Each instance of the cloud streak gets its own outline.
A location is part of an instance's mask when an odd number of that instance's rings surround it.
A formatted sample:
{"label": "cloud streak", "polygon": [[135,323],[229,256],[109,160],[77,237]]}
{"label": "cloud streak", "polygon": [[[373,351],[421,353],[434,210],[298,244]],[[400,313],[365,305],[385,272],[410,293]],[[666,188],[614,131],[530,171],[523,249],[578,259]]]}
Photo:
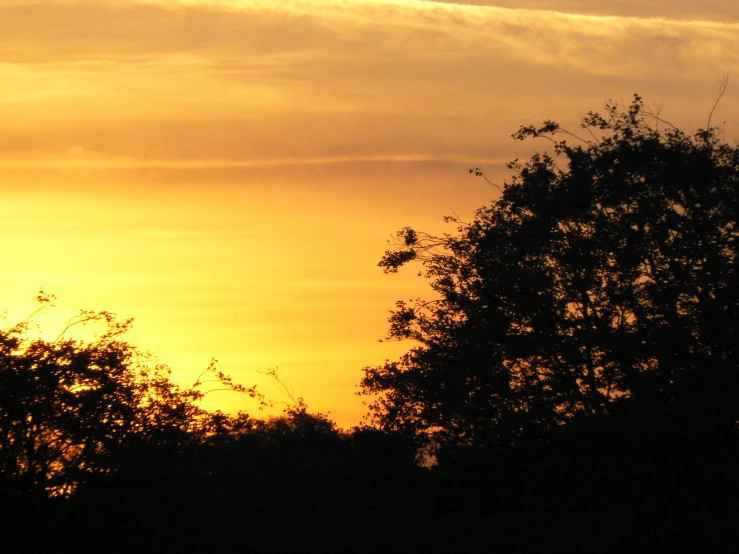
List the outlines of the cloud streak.
{"label": "cloud streak", "polygon": [[487,139],[481,127],[504,124],[511,130],[516,122],[538,114],[556,115],[567,95],[603,99],[604,83],[612,82],[617,92],[658,92],[663,100],[675,95],[662,93],[693,81],[706,91],[721,74],[739,71],[739,24],[575,15],[532,10],[453,5],[432,2],[188,1],[153,1],[147,2],[49,2],[0,5],[0,18],[6,25],[0,44],[0,112],[6,125],[0,131],[0,148],[20,147],[59,154],[75,144],[116,157],[171,159],[201,157],[248,158],[279,157],[315,159],[325,157],[428,154],[448,157],[459,151],[472,152]]}
{"label": "cloud streak", "polygon": [[692,0],[625,0],[605,2],[594,2],[590,0],[436,0],[437,2],[478,6],[492,6],[517,9],[524,9],[554,11],[562,13],[586,14],[595,15],[647,19],[669,19],[693,21],[713,21],[718,22],[739,21],[739,4],[725,0],[707,0],[697,3]]}
{"label": "cloud streak", "polygon": [[473,164],[478,163],[498,164],[505,163],[507,159],[490,157],[473,157],[465,154],[449,155],[405,154],[348,155],[344,156],[259,158],[255,159],[143,159],[131,157],[118,157],[106,155],[73,146],[65,155],[51,156],[44,152],[4,152],[0,157],[0,168],[11,169],[57,169],[61,170],[110,169],[216,169],[239,168],[265,168],[295,166],[312,166],[358,164],[417,164],[430,162],[452,164]]}

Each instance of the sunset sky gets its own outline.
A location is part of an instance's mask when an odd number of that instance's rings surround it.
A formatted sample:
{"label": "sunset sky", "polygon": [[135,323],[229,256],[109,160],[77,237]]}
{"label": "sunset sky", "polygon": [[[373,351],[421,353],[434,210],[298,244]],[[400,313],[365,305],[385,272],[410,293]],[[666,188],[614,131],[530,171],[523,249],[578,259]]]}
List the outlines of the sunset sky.
{"label": "sunset sky", "polygon": [[[506,179],[505,162],[547,147],[545,143],[514,143],[509,136],[521,125],[553,119],[572,129],[587,111],[601,109],[606,99],[629,101],[636,92],[665,118],[689,131],[705,126],[722,76],[729,74],[730,85],[713,118],[733,143],[739,136],[739,3],[735,0],[475,0],[448,2],[409,0],[0,0],[0,302],[10,324],[27,316],[40,287],[58,296],[57,307],[36,320],[56,332],[79,308],[108,310],[136,320],[131,340],[172,368],[175,381],[189,385],[214,356],[222,370],[246,385],[257,383],[276,402],[286,398],[260,371],[275,369],[312,410],[327,412],[343,427],[357,424],[365,410],[355,393],[362,367],[397,357],[411,345],[381,342],[394,301],[428,294],[426,283],[413,269],[388,277],[376,266],[392,234],[404,224],[432,231],[449,230],[440,217],[454,213],[468,221],[476,208],[495,197],[496,190],[466,172],[478,165],[497,183]],[[254,404],[230,392],[208,396],[208,408],[254,410]]]}

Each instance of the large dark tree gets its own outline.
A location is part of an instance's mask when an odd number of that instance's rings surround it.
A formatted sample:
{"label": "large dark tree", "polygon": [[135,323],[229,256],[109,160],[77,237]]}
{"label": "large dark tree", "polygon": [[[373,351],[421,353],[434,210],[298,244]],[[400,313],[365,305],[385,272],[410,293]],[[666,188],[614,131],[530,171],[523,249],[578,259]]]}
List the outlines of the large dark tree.
{"label": "large dark tree", "polygon": [[390,319],[390,338],[415,340],[417,344],[398,361],[364,369],[362,392],[372,397],[371,416],[382,428],[406,430],[439,444],[497,449],[559,429],[565,424],[639,406],[643,412],[681,418],[705,429],[734,429],[738,419],[739,276],[737,272],[739,197],[739,147],[722,142],[720,130],[711,128],[689,135],[645,111],[638,95],[630,106],[608,105],[604,115],[591,112],[582,121],[583,140],[548,121],[540,127],[522,127],[513,138],[545,137],[553,143],[554,154],[534,154],[526,164],[510,163],[514,175],[491,205],[480,209],[471,223],[459,223],[458,232],[438,237],[405,228],[398,233],[398,245],[384,256],[379,266],[392,273],[408,262],[421,262],[436,294],[429,300],[398,304]]}

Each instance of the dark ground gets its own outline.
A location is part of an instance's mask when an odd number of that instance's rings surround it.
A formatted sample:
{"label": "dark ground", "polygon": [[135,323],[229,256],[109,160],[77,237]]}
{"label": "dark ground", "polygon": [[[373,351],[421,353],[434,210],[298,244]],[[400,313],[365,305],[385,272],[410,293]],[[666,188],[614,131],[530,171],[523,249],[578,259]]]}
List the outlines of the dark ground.
{"label": "dark ground", "polygon": [[495,462],[429,471],[400,464],[362,464],[358,457],[337,457],[326,449],[256,457],[232,446],[227,457],[222,450],[204,471],[203,452],[160,466],[153,462],[143,471],[100,484],[67,499],[50,500],[5,495],[1,545],[4,552],[385,552],[728,552],[739,551],[739,484],[737,478],[739,451],[736,438],[650,437],[626,445],[612,438],[606,441],[595,438],[562,441],[558,445],[519,451]]}

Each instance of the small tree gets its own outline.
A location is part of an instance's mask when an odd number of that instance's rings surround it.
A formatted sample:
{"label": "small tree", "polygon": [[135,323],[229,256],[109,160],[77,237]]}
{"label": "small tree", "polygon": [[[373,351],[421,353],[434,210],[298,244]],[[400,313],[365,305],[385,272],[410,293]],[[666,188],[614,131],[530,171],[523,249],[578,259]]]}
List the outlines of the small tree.
{"label": "small tree", "polygon": [[[123,339],[133,320],[118,321],[110,312],[82,311],[55,341],[29,337],[30,319],[0,332],[0,489],[24,493],[35,491],[49,495],[68,495],[91,478],[115,472],[125,453],[143,446],[148,448],[179,447],[200,439],[214,427],[214,422],[222,414],[210,414],[199,407],[199,401],[207,391],[202,390],[203,375],[193,387],[184,390],[169,380],[169,368],[155,362]],[[104,330],[94,341],[87,342],[65,338],[66,331],[74,324],[101,323]],[[211,364],[205,372],[226,388],[257,396],[257,391],[234,384]],[[49,304],[53,297],[40,293],[38,300],[43,307]]]}
{"label": "small tree", "polygon": [[549,120],[539,127],[522,127],[513,138],[545,137],[553,143],[554,155],[536,153],[526,164],[508,164],[515,175],[492,205],[479,209],[473,222],[459,225],[457,233],[436,237],[406,228],[397,233],[398,243],[378,264],[389,273],[410,262],[421,262],[438,298],[411,303],[399,302],[390,319],[389,338],[418,342],[401,360],[363,369],[362,394],[372,395],[371,418],[384,429],[406,429],[442,445],[502,448],[526,438],[539,436],[575,419],[607,414],[623,406],[640,404],[661,415],[682,416],[707,428],[735,429],[738,418],[739,277],[737,270],[739,198],[739,148],[722,142],[718,130],[711,128],[689,135],[646,112],[637,95],[630,106],[607,105],[606,115],[590,112],[581,123],[589,138],[570,145],[573,136]]}

